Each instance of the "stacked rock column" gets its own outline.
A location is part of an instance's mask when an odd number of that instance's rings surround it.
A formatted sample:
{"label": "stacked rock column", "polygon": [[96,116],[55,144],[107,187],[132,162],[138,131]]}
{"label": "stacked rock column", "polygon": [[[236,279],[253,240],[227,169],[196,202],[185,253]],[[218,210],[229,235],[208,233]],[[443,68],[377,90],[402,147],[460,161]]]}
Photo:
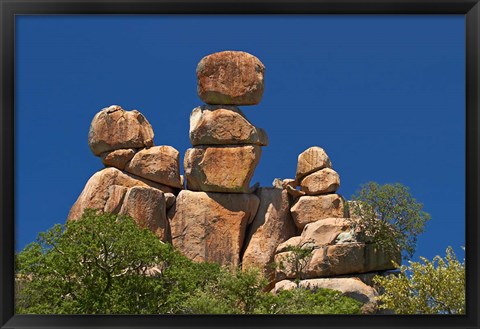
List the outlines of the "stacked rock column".
{"label": "stacked rock column", "polygon": [[175,194],[182,188],[179,165],[179,152],[171,146],[154,146],[153,141],[154,134],[151,125],[138,110],[126,111],[116,104],[103,109],[94,116],[89,130],[88,141],[90,148],[94,154],[100,158],[106,167],[93,175],[72,207],[68,216],[68,220],[79,220],[87,207],[102,212],[128,215],[132,217],[138,225],[149,229],[157,235],[162,241],[170,241],[170,229],[166,214],[167,210],[172,206],[175,200]]}
{"label": "stacked rock column", "polygon": [[[287,191],[296,197],[296,202],[291,208],[291,213],[300,235],[293,237],[278,245],[275,254],[275,263],[284,265],[278,267],[276,273],[276,283],[274,291],[285,289],[291,289],[297,286],[291,279],[301,279],[299,285],[310,289],[327,288],[338,290],[366,304],[365,310],[373,310],[377,293],[370,285],[372,277],[380,271],[395,269],[391,261],[400,262],[400,254],[392,258],[385,251],[380,249],[371,241],[365,240],[364,235],[357,231],[353,224],[356,219],[349,218],[346,202],[342,196],[336,193],[340,185],[340,176],[333,170],[331,160],[321,147],[312,147],[299,154],[295,181],[284,184]],[[292,253],[292,247],[311,250],[311,254],[300,274],[295,272],[290,260],[295,258]],[[300,190],[295,189],[293,185],[298,185]]]}
{"label": "stacked rock column", "polygon": [[268,145],[268,138],[264,130],[251,124],[237,105],[254,105],[259,103],[263,94],[264,65],[254,56],[240,51],[225,51],[206,56],[199,63],[196,70],[198,81],[198,95],[206,104],[193,109],[190,118],[190,140],[193,147],[186,151],[184,161],[186,189],[179,194],[175,207],[169,213],[172,230],[172,244],[186,256],[196,261],[213,261],[225,265],[238,266],[245,236],[247,225],[253,221],[259,205],[259,198],[252,193],[255,188],[250,188],[250,182],[261,155],[261,147]]}

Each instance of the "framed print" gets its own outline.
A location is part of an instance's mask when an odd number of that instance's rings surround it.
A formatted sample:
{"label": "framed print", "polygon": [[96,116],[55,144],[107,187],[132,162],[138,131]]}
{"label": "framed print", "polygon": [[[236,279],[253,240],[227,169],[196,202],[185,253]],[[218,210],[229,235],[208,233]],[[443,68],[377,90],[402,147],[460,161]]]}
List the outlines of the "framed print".
{"label": "framed print", "polygon": [[364,327],[415,328],[432,327],[478,328],[478,317],[478,166],[480,9],[478,1],[312,1],[306,2],[160,1],[0,1],[2,21],[1,54],[1,237],[0,324],[1,328],[100,327],[158,328],[215,327],[347,328]]}

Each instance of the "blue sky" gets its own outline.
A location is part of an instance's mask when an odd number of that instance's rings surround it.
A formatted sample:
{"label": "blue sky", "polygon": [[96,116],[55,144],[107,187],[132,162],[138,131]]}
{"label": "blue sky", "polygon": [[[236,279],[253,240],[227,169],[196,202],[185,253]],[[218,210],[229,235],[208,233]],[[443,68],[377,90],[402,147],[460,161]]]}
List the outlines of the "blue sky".
{"label": "blue sky", "polygon": [[294,178],[298,153],[315,144],[325,149],[341,179],[340,193],[348,199],[364,182],[375,181],[381,184],[398,182],[410,187],[412,194],[433,217],[418,240],[414,261],[421,255],[430,258],[438,254],[443,255],[450,244],[461,259],[465,255],[460,247],[465,245],[465,90],[464,15],[369,16],[341,15],[269,16],[184,16],[162,15],[137,16],[16,16],[16,133],[16,247],[19,251],[39,233],[58,223],[64,223],[69,210],[79,195],[90,176],[104,166],[91,152],[87,143],[88,128],[93,117],[101,108],[116,104],[127,110],[136,109],[143,113],[152,125],[155,133],[155,145],[172,145],[183,155],[190,146],[188,135],[190,111],[203,103],[196,94],[196,65],[204,55],[223,50],[243,50],[256,56],[266,65],[264,97],[259,105],[240,107],[251,122],[267,131],[271,144],[264,149],[252,182],[270,187],[274,178]]}

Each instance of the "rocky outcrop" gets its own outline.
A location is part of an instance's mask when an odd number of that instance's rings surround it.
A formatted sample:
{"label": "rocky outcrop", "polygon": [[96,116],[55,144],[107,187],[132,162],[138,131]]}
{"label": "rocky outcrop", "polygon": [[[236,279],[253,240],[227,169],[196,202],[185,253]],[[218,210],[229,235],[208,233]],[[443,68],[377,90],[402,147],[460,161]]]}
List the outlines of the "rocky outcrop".
{"label": "rocky outcrop", "polygon": [[248,230],[247,236],[245,240],[245,250],[242,260],[242,269],[255,268],[260,268],[268,277],[273,270],[272,264],[275,251],[278,245],[296,234],[296,228],[290,214],[290,203],[288,193],[284,190],[273,188],[259,188],[256,193],[260,200],[260,204],[258,210],[254,219]]}
{"label": "rocky outcrop", "polygon": [[[263,147],[269,143],[266,132],[252,124],[236,105],[253,105],[260,102],[264,87],[264,65],[254,56],[244,52],[226,51],[205,56],[197,66],[198,95],[207,104],[195,108],[191,113],[189,135],[192,146],[184,155],[184,176],[180,172],[180,153],[171,146],[153,146],[153,129],[143,115],[136,110],[126,111],[115,105],[103,109],[93,117],[87,141],[93,153],[101,159],[106,168],[95,173],[88,181],[69,213],[68,220],[78,220],[88,207],[99,211],[131,216],[140,227],[149,228],[160,240],[171,243],[187,257],[197,262],[214,262],[234,268],[260,268],[270,280],[270,288],[276,283],[275,291],[296,286],[294,282],[285,279],[300,279],[300,286],[314,290],[320,288],[334,289],[371,306],[377,292],[363,282],[371,282],[372,274],[395,268],[391,260],[400,263],[400,254],[383,250],[358,229],[352,229],[352,220],[359,220],[349,210],[343,197],[339,194],[340,178],[325,150],[317,146],[310,147],[299,155],[294,179],[275,179],[273,188],[250,187],[250,182],[259,163]],[[292,264],[297,251],[308,251],[300,269]],[[158,270],[152,269],[152,275],[158,275]]]}
{"label": "rocky outcrop", "polygon": [[178,194],[174,207],[169,211],[168,216],[170,220],[173,246],[189,258],[197,262],[217,262],[223,265],[238,266],[240,262],[240,254],[244,241],[247,225],[252,222],[258,209],[259,201],[258,197],[253,194],[233,194],[196,192],[184,190]]}
{"label": "rocky outcrop", "polygon": [[227,145],[252,144],[264,146],[268,145],[268,137],[265,131],[261,128],[257,128],[252,124],[248,120],[240,109],[234,106],[224,106],[219,105],[215,106],[201,106],[194,109],[190,116],[190,141],[193,146],[204,145]]}
{"label": "rocky outcrop", "polygon": [[151,187],[163,192],[173,192],[174,190],[170,187],[143,179],[140,177],[124,172],[112,167],[108,167],[94,174],[88,181],[77,200],[72,207],[68,216],[68,220],[74,220],[80,218],[86,208],[104,211],[115,212],[111,210],[117,209],[121,199],[121,195],[124,190],[120,187],[129,188],[136,186]]}
{"label": "rocky outcrop", "polygon": [[179,152],[174,148],[170,146],[157,146],[138,151],[127,165],[125,171],[129,172],[145,179],[172,187],[177,188],[182,188],[180,177],[179,156]]}
{"label": "rocky outcrop", "polygon": [[196,71],[198,82],[197,89],[199,97],[207,104],[234,105],[254,105],[259,103],[262,97],[264,89],[264,74],[265,68],[258,58],[245,52],[237,51],[223,51],[206,56],[199,62]]}
{"label": "rocky outcrop", "polygon": [[88,143],[92,151],[97,157],[103,153],[120,149],[142,148],[153,146],[153,140],[154,136],[152,126],[141,113],[135,110],[131,111],[125,111],[119,106],[113,105],[103,109],[95,115],[91,124],[88,136]]}
{"label": "rocky outcrop", "polygon": [[[276,274],[277,280],[288,278],[292,279],[300,276],[304,279],[336,276],[348,274],[363,273],[396,268],[392,261],[399,263],[401,254],[392,255],[375,244],[366,243],[353,232],[348,220],[339,218],[330,218],[314,222],[306,225],[301,235],[290,239],[279,245],[276,250],[275,263],[279,264]],[[311,256],[305,259],[303,268],[299,274],[295,271],[292,261],[295,257],[295,252],[291,247],[307,249],[311,252]],[[342,235],[349,235],[351,239],[338,239]]]}

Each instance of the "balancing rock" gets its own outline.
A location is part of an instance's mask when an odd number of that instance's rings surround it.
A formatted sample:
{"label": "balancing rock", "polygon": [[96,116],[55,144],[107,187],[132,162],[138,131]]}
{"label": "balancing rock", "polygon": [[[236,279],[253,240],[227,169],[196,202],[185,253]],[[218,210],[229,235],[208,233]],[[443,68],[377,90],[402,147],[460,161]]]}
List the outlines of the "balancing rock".
{"label": "balancing rock", "polygon": [[193,110],[190,116],[190,141],[193,146],[202,145],[226,145],[249,144],[254,144],[264,146],[268,145],[268,137],[265,131],[261,128],[257,128],[252,124],[248,120],[239,108],[232,106],[207,106],[199,106]]}
{"label": "balancing rock", "polygon": [[265,68],[258,58],[245,52],[237,51],[222,51],[204,57],[198,64],[196,71],[198,81],[197,90],[199,96],[205,103],[215,105],[254,105],[259,103],[262,97],[264,89],[264,74]]}
{"label": "balancing rock", "polygon": [[141,113],[136,110],[128,111],[123,110],[120,106],[114,105],[103,109],[95,115],[91,123],[88,138],[88,143],[93,153],[98,157],[103,153],[115,150],[122,149],[141,148],[153,146],[153,141],[154,135],[152,127],[145,117]]}
{"label": "balancing rock", "polygon": [[330,168],[325,168],[308,175],[302,179],[300,184],[301,190],[305,192],[307,196],[308,195],[318,195],[332,193],[336,192],[340,185],[340,178],[337,172]]}

